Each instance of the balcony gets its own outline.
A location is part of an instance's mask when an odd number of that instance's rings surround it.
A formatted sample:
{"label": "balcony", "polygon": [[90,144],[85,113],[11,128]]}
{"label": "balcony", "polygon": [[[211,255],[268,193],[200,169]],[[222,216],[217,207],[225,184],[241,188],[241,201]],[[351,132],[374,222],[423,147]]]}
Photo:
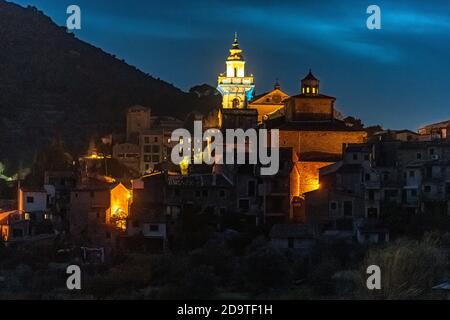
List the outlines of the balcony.
{"label": "balcony", "polygon": [[234,78],[236,77],[231,77],[219,76],[218,81],[219,84],[222,85],[232,85],[237,84],[252,85],[254,84],[253,79],[253,77],[240,77]]}

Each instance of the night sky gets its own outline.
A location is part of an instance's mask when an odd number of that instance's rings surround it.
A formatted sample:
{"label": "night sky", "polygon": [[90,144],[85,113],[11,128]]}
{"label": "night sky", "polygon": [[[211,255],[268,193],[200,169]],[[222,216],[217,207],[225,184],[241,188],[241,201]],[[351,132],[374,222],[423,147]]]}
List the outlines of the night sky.
{"label": "night sky", "polygon": [[[254,74],[257,94],[270,90],[277,77],[283,88],[290,95],[299,93],[300,79],[311,69],[321,81],[321,93],[337,96],[337,108],[345,114],[361,118],[366,125],[379,124],[392,129],[416,129],[421,125],[450,118],[450,0],[434,1],[378,1],[342,0],[336,1],[266,0],[248,1],[226,0],[189,1],[87,0],[13,0],[22,5],[35,5],[60,25],[65,25],[67,5],[78,4],[82,11],[82,30],[75,32],[78,37],[124,59],[129,63],[184,90],[198,84],[207,83],[215,86],[218,74],[225,71],[225,60],[236,30],[247,62],[247,71]],[[374,3],[381,7],[382,29],[370,31],[366,27],[366,8]]]}

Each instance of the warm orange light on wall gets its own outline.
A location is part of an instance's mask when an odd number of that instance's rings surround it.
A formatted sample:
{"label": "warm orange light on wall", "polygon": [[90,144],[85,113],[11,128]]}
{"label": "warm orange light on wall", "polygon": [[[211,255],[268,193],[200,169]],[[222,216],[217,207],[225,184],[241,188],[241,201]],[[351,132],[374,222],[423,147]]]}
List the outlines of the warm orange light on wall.
{"label": "warm orange light on wall", "polygon": [[126,225],[129,214],[129,206],[132,201],[132,193],[126,187],[119,183],[116,187],[111,190],[111,203],[108,222],[114,224],[119,230],[126,231]]}

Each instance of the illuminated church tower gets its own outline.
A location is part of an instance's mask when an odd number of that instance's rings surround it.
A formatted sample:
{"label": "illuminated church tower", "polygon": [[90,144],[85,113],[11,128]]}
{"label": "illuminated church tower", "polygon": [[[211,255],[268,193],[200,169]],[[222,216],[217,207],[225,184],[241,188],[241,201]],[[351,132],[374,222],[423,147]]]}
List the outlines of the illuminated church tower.
{"label": "illuminated church tower", "polygon": [[245,71],[245,61],[238,43],[237,34],[236,34],[228,57],[226,63],[227,68],[225,74],[220,74],[218,78],[218,89],[223,97],[222,105],[224,109],[239,109],[246,108],[248,102],[252,99],[254,91],[254,81],[253,76],[246,76]]}

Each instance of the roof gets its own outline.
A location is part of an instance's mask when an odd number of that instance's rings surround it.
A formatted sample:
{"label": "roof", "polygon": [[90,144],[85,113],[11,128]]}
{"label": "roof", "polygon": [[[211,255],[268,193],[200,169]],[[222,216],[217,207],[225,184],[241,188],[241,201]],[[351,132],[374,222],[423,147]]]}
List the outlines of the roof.
{"label": "roof", "polygon": [[[278,91],[282,94],[286,95],[286,97],[282,98],[280,102],[277,104],[283,105],[285,100],[289,98],[289,95],[284,92],[279,88],[274,88],[273,90],[265,92],[261,94],[257,95],[255,95],[249,103],[250,104],[254,103],[255,102],[259,99],[276,91]],[[273,100],[272,102],[271,100],[270,104],[274,104]]]}
{"label": "roof", "polygon": [[327,99],[336,100],[336,98],[334,97],[322,94],[297,94],[299,95],[291,96],[291,98],[295,98],[312,99]]}
{"label": "roof", "polygon": [[231,187],[233,183],[222,174],[192,174],[194,175],[183,176],[177,175],[179,176],[168,176],[168,182],[169,186],[181,186],[204,187]]}
{"label": "roof", "polygon": [[420,127],[419,130],[422,129],[429,129],[436,128],[445,127],[450,125],[450,120],[445,120],[447,121],[443,121],[427,125]]}
{"label": "roof", "polygon": [[20,189],[23,192],[28,192],[43,193],[47,193],[47,191],[43,188],[45,187],[34,187],[30,186],[30,187],[25,186],[21,186]]}
{"label": "roof", "polygon": [[306,225],[296,224],[275,224],[272,228],[270,232],[270,237],[273,238],[298,238],[309,239],[313,238],[313,236]]}
{"label": "roof", "polygon": [[305,78],[302,79],[304,80],[316,80],[316,81],[318,80],[312,73],[311,69],[310,69],[308,74],[307,74]]}
{"label": "roof", "polygon": [[10,217],[8,216],[15,214],[20,213],[20,211],[16,210],[11,210],[13,211],[1,212],[0,215],[0,223],[4,221],[6,219]]}
{"label": "roof", "polygon": [[372,150],[371,146],[367,144],[348,144],[346,147],[345,151],[356,152],[371,152]]}
{"label": "roof", "polygon": [[131,110],[136,111],[150,111],[150,108],[145,107],[141,105],[136,105],[128,108],[128,112],[133,111]]}
{"label": "roof", "polygon": [[75,186],[77,187],[71,190],[74,191],[81,192],[86,191],[84,192],[93,191],[101,191],[110,190],[121,184],[117,182],[111,183],[109,183],[90,178],[87,183],[85,183]]}
{"label": "roof", "polygon": [[273,129],[279,129],[283,131],[346,131],[365,132],[364,129],[352,127],[347,125],[344,121],[336,119],[331,120],[317,121],[286,121],[284,116],[273,119],[269,119],[266,123],[268,128]]}
{"label": "roof", "polygon": [[253,115],[258,113],[257,109],[248,108],[242,109],[236,109],[222,108],[221,111],[222,114],[238,114],[245,115],[245,114],[249,115]]}
{"label": "roof", "polygon": [[397,133],[395,134],[404,133],[408,133],[416,135],[420,135],[418,133],[408,129],[402,129],[400,130],[393,130],[393,132]]}

